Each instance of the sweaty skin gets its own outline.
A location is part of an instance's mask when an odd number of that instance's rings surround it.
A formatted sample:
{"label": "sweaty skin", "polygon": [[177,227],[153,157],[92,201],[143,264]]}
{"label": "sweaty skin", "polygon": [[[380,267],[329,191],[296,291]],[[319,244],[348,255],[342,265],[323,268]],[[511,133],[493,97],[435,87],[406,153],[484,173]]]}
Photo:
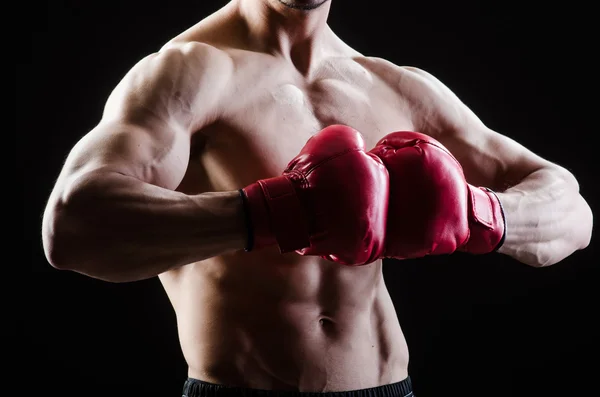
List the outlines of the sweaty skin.
{"label": "sweaty skin", "polygon": [[245,253],[246,231],[238,190],[261,178],[278,176],[311,135],[331,124],[346,124],[362,132],[368,150],[387,133],[408,129],[428,134],[445,144],[460,161],[470,183],[495,189],[504,205],[508,226],[506,241],[500,252],[531,266],[552,265],[589,243],[592,220],[590,208],[579,194],[576,180],[568,171],[537,156],[515,142],[489,129],[437,79],[424,71],[364,56],[343,43],[326,24],[330,1],[311,11],[292,9],[276,1],[234,0],[135,65],[110,95],[101,122],[72,149],[49,199],[43,222],[43,242],[50,264],[110,282],[123,282],[159,276],[176,313],[181,346],[189,368],[188,376],[210,382],[254,388],[307,391],[339,391],[373,387],[406,379],[409,359],[408,349],[383,277],[381,260],[362,267],[348,267],[312,257],[280,253],[274,248]]}

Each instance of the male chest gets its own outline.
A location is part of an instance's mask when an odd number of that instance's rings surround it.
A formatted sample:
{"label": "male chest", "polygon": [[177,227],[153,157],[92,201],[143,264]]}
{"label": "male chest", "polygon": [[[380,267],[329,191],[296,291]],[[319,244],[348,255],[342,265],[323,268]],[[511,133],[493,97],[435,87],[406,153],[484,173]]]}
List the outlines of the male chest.
{"label": "male chest", "polygon": [[328,125],[341,124],[350,126],[362,133],[367,151],[385,134],[398,130],[411,129],[410,115],[399,97],[379,79],[361,66],[349,61],[327,66],[312,81],[307,81],[285,70],[266,67],[262,73],[258,70],[238,74],[226,101],[222,118],[202,132],[205,137],[202,147],[190,162],[191,174],[194,168],[201,169],[208,182],[205,189],[224,190],[239,188],[260,179],[281,174],[291,159],[297,155],[310,137]]}

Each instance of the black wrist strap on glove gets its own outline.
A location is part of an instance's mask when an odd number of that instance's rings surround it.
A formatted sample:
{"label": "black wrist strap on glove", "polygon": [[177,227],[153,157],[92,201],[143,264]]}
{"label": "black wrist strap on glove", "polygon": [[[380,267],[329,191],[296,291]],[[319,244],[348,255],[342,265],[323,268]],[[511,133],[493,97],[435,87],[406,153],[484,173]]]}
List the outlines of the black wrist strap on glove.
{"label": "black wrist strap on glove", "polygon": [[250,252],[253,248],[254,244],[254,239],[252,223],[248,206],[247,198],[242,189],[239,189],[240,196],[242,200],[245,220],[246,221],[247,237],[247,241],[245,249],[246,252]]}

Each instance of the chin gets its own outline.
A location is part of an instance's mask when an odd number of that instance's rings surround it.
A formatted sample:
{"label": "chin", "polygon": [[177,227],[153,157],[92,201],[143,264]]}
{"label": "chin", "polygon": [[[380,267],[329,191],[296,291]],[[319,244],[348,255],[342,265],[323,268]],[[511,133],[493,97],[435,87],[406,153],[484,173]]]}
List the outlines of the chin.
{"label": "chin", "polygon": [[307,11],[317,9],[329,0],[277,0],[282,4],[289,8]]}

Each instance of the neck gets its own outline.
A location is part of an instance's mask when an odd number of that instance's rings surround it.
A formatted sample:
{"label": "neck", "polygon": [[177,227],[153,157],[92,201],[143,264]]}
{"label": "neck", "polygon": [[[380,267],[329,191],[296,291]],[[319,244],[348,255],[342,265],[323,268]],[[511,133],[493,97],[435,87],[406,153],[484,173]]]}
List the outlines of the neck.
{"label": "neck", "polygon": [[[327,1],[316,8],[307,10],[299,8],[294,8],[284,4],[279,0],[233,0],[237,7],[239,13],[246,23],[250,40],[264,51],[282,55],[293,63],[300,72],[308,73],[312,65],[316,63],[323,52],[327,41],[332,35],[327,23],[330,6],[330,1]],[[282,0],[287,4],[287,0]]]}

